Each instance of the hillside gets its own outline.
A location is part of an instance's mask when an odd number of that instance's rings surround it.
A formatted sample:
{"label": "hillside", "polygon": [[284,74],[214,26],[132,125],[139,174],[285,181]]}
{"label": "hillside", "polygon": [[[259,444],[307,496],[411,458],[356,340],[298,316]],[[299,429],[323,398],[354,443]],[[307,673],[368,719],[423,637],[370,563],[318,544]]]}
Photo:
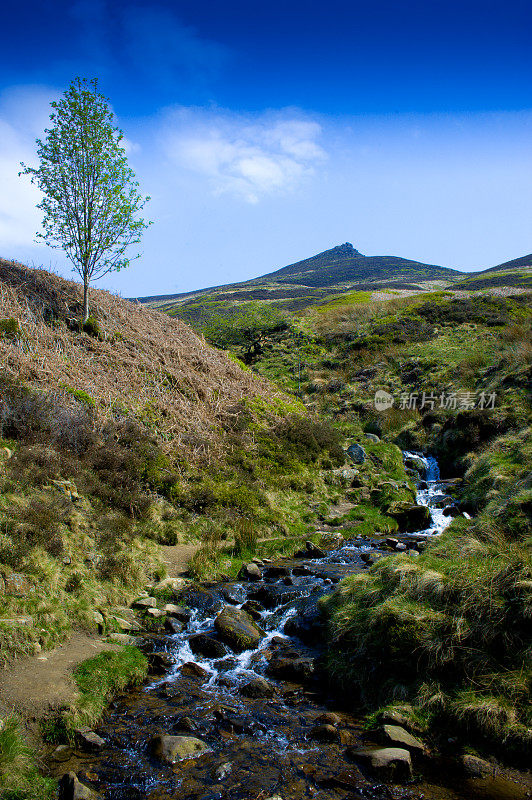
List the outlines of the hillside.
{"label": "hillside", "polygon": [[455,284],[454,288],[458,290],[469,290],[474,291],[478,290],[495,289],[502,287],[513,287],[523,289],[532,289],[532,253],[479,272],[473,273]]}
{"label": "hillside", "polygon": [[364,256],[348,242],[316,255],[254,279],[240,283],[208,288],[189,293],[138,298],[140,302],[180,317],[186,321],[197,324],[207,318],[210,310],[229,317],[240,308],[254,302],[267,303],[277,310],[288,312],[297,312],[312,306],[324,303],[349,291],[419,290],[425,287],[444,286],[463,274],[455,270],[392,256]]}
{"label": "hillside", "polygon": [[[200,339],[182,322],[98,290],[92,293],[93,316],[80,332],[81,286],[52,274],[0,260],[0,588],[0,640],[2,660],[62,641],[74,627],[93,630],[97,618],[108,632],[116,629],[119,611],[149,580],[164,575],[159,545],[196,542],[205,546],[193,569],[200,574],[215,543],[227,538],[238,555],[240,537],[304,536],[316,514],[307,509],[312,497],[316,506],[331,495],[320,476],[320,467],[344,460],[337,434],[310,418],[302,404]],[[254,523],[249,531],[246,521],[251,514]]]}

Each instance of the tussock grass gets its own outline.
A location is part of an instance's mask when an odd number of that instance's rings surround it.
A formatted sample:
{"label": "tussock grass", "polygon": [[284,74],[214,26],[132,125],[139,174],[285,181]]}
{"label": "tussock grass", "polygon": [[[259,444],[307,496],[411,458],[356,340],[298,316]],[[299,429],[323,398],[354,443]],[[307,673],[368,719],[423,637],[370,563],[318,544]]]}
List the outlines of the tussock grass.
{"label": "tussock grass", "polygon": [[31,749],[26,745],[19,720],[14,716],[10,716],[3,720],[3,725],[0,731],[0,797],[4,800],[51,800],[55,795],[57,783],[53,780],[42,777],[39,773],[37,764]]}

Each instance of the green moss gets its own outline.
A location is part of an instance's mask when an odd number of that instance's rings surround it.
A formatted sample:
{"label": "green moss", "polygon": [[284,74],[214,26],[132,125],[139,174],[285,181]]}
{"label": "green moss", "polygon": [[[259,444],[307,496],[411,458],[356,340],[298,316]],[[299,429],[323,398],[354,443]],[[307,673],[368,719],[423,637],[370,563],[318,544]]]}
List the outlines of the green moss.
{"label": "green moss", "polygon": [[22,332],[19,321],[14,318],[7,318],[3,319],[0,319],[0,338],[12,339],[13,340],[18,338],[21,336]]}
{"label": "green moss", "polygon": [[89,408],[94,408],[96,404],[94,399],[88,393],[83,390],[77,389],[70,386],[66,384],[61,384],[60,387],[70,395],[84,405]]}

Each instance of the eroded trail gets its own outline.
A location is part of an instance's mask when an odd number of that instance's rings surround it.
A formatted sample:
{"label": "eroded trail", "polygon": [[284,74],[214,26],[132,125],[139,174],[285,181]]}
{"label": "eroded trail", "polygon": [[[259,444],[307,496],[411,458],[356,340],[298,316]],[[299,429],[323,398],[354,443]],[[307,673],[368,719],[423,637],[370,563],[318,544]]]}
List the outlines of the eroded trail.
{"label": "eroded trail", "polygon": [[[384,784],[354,753],[366,743],[360,719],[347,711],[320,669],[325,637],[317,603],[343,576],[367,568],[368,557],[378,552],[383,543],[360,538],[343,542],[339,537],[326,554],[311,550],[295,559],[256,564],[245,579],[190,590],[185,599],[189,610],[175,611],[172,635],[148,637],[147,644],[154,673],[151,683],[117,701],[98,732],[106,743],[97,753],[75,753],[68,766],[107,800],[167,800],[174,798],[249,800],[375,798],[439,798],[502,797],[474,781],[452,788],[444,765],[414,757],[414,774],[433,775],[401,784]],[[431,508],[431,528],[401,538],[401,544],[416,552],[425,538],[439,533],[451,519],[440,511],[446,487],[439,480],[435,460],[425,460],[425,478],[417,499]],[[251,619],[260,629],[258,642],[245,638],[257,636],[244,620]],[[397,764],[396,777],[408,778],[408,766]]]}

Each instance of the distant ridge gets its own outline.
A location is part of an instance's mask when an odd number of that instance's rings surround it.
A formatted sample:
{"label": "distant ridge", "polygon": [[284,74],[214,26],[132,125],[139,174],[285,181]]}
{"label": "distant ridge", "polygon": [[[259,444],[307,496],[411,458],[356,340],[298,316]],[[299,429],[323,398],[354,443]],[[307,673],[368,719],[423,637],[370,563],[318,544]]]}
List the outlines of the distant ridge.
{"label": "distant ridge", "polygon": [[436,265],[427,264],[395,256],[365,256],[350,243],[346,242],[315,255],[253,279],[243,282],[205,288],[189,292],[142,297],[136,298],[139,302],[160,305],[173,301],[177,302],[207,294],[246,291],[256,293],[255,287],[267,287],[269,291],[275,290],[278,294],[284,286],[284,299],[304,293],[303,289],[318,290],[317,295],[321,297],[328,294],[333,290],[337,293],[353,288],[366,288],[358,284],[372,283],[376,289],[378,284],[395,285],[406,281],[416,283],[438,280],[453,281],[464,274],[456,270]]}

